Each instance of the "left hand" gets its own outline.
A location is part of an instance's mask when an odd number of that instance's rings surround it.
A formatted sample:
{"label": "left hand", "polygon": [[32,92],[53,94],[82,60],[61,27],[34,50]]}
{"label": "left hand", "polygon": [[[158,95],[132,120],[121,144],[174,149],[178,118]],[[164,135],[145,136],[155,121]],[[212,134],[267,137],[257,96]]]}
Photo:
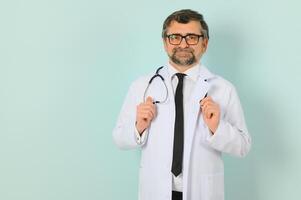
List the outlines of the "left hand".
{"label": "left hand", "polygon": [[206,97],[200,101],[201,109],[203,117],[203,119],[205,123],[209,128],[212,133],[213,134],[214,134],[219,124],[220,118],[220,109],[219,105],[216,102],[215,103],[209,95],[208,97]]}

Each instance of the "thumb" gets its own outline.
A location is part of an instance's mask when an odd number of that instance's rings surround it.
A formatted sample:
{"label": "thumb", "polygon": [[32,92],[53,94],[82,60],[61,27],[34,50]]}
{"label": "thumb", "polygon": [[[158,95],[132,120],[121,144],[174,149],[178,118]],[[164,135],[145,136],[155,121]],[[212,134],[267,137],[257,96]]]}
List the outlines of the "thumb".
{"label": "thumb", "polygon": [[146,103],[153,103],[153,101],[152,97],[148,96],[146,100]]}

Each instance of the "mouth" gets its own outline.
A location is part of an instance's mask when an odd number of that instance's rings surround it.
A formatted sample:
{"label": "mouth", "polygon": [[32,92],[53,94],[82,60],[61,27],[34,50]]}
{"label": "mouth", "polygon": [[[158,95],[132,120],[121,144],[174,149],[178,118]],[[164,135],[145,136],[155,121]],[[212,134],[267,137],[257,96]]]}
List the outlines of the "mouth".
{"label": "mouth", "polygon": [[176,54],[181,55],[185,55],[192,54],[192,52],[184,51],[177,51]]}
{"label": "mouth", "polygon": [[176,48],[175,50],[174,48],[172,55],[170,55],[171,60],[175,63],[181,65],[185,66],[193,64],[196,60],[195,58],[194,51],[193,49],[185,48],[186,49],[180,48]]}
{"label": "mouth", "polygon": [[174,53],[182,53],[185,54],[183,53],[189,54],[187,53],[192,54],[193,54],[193,50],[191,49],[182,49],[176,48],[178,49],[174,49]]}
{"label": "mouth", "polygon": [[188,51],[176,51],[175,54],[176,56],[183,57],[190,57],[194,54],[192,52]]}

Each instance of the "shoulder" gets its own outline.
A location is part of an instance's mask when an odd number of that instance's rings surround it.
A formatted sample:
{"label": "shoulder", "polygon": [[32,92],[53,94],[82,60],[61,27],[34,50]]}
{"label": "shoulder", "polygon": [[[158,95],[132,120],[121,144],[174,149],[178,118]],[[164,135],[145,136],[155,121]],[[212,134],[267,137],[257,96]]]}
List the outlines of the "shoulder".
{"label": "shoulder", "polygon": [[233,84],[232,83],[221,76],[217,74],[216,74],[210,70],[204,65],[202,65],[200,71],[200,78],[203,79],[209,83],[211,87],[212,86],[216,88],[214,89],[230,90],[234,88]]}
{"label": "shoulder", "polygon": [[214,75],[214,77],[212,79],[212,84],[220,87],[225,90],[230,90],[230,91],[234,89],[235,91],[235,86],[228,80],[224,78],[219,75]]}
{"label": "shoulder", "polygon": [[212,78],[208,80],[208,81],[210,85],[209,94],[214,97],[214,99],[220,102],[220,103],[224,103],[226,104],[232,99],[237,99],[238,97],[235,86],[228,80],[219,75],[215,74],[213,74]]}

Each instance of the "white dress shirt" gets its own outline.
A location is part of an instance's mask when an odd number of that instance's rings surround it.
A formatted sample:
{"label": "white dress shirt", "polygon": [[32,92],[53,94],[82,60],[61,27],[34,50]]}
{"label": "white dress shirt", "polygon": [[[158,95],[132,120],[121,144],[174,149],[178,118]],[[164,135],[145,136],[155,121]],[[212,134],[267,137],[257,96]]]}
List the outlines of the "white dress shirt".
{"label": "white dress shirt", "polygon": [[[184,116],[186,115],[185,112],[185,105],[189,100],[190,96],[197,81],[199,75],[200,65],[198,64],[184,72],[187,76],[184,77],[183,86],[183,102]],[[178,83],[178,79],[176,75],[174,74],[179,73],[172,65],[168,64],[168,70],[171,76],[171,83],[173,90],[173,94],[175,94],[175,91]],[[177,176],[177,177],[173,175],[173,179],[172,190],[181,192],[183,191],[182,184],[183,179],[182,172],[181,174]],[[135,135],[137,144],[142,145],[145,143],[148,133],[148,129],[147,129],[140,135],[136,128]],[[185,132],[184,135],[185,137]]]}

